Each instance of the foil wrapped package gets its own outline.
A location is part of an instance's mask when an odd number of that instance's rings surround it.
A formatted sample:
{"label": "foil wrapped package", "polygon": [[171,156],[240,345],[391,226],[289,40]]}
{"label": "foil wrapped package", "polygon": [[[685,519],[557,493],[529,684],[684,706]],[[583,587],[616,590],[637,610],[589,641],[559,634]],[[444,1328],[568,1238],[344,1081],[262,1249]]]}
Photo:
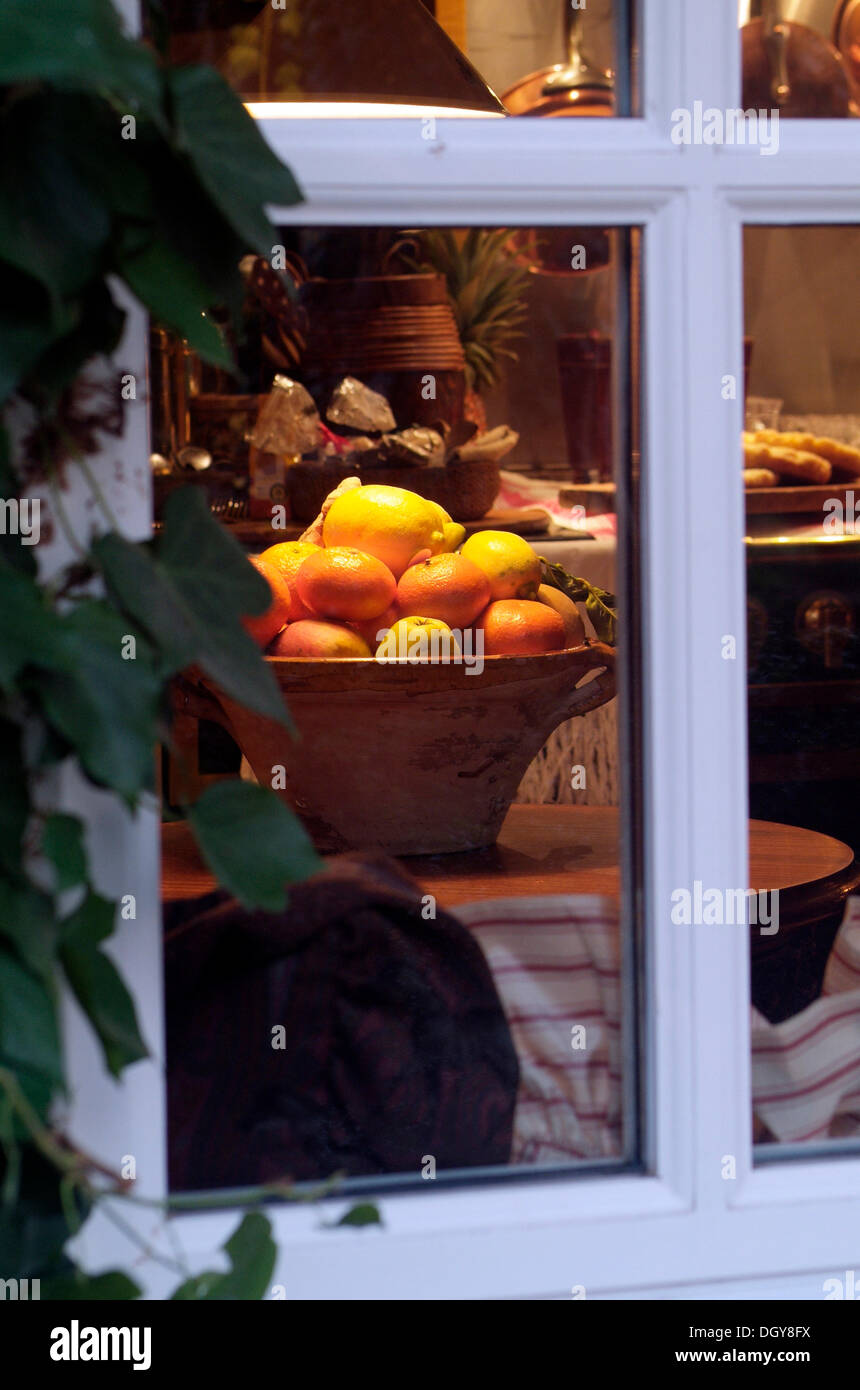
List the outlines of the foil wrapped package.
{"label": "foil wrapped package", "polygon": [[390,463],[429,467],[443,467],[446,461],[446,444],[442,434],[431,428],[415,426],[395,433],[388,433],[381,442],[379,452],[381,460]]}
{"label": "foil wrapped package", "polygon": [[260,409],[254,429],[250,436],[250,443],[261,452],[295,457],[314,451],[321,442],[321,421],[313,399],[302,384],[282,375],[274,377],[273,387]]}
{"label": "foil wrapped package", "polygon": [[397,424],[388,402],[384,396],[366,386],[355,378],[346,376],[334,390],[326,410],[326,418],[332,424],[366,433],[381,434],[396,430]]}

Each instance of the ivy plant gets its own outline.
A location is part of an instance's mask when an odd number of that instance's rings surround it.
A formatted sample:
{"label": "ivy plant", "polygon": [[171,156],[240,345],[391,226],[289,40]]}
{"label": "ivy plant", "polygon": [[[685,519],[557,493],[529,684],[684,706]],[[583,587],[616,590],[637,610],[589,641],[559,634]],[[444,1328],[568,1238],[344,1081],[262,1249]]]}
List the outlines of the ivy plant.
{"label": "ivy plant", "polygon": [[[171,497],[159,538],[135,544],[114,523],[92,462],[104,430],[123,431],[120,367],[113,360],[125,327],[120,285],[210,363],[231,366],[230,353],[212,315],[213,306],[237,315],[243,298],[238,263],[248,250],[269,255],[275,239],[264,206],[299,202],[298,187],[218,73],[203,67],[173,68],[156,48],[127,37],[110,0],[4,0],[0,10],[0,498],[6,523],[0,536],[0,1232],[0,1275],[41,1280],[42,1297],[136,1297],[138,1285],[120,1270],[89,1279],[64,1255],[64,1244],[96,1204],[127,1195],[127,1185],[73,1146],[54,1126],[55,1102],[68,1090],[57,1007],[62,988],[70,988],[95,1031],[107,1069],[115,1075],[148,1054],[130,993],[105,948],[121,912],[93,881],[83,819],[50,799],[60,771],[70,768],[134,812],[153,793],[155,745],[169,739],[168,686],[175,673],[194,663],[233,698],[276,720],[288,717],[272,676],[240,618],[263,611],[270,601],[268,588],[192,487]],[[241,901],[273,911],[284,905],[287,881],[313,872],[318,862],[304,831],[272,791],[241,782],[212,785],[187,813],[203,855]],[[174,1296],[184,1300],[263,1296],[276,1256],[265,1217],[251,1212],[225,1247],[230,1272],[184,1279]],[[50,572],[10,524],[23,500],[41,497],[68,544],[69,563]],[[69,515],[70,483],[93,490],[95,518],[83,536]]]}

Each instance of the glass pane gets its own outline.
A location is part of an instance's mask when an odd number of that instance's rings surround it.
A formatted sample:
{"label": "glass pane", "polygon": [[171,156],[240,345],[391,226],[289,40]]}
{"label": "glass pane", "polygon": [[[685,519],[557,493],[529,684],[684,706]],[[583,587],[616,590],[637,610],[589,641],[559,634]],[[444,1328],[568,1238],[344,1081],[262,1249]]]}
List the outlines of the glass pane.
{"label": "glass pane", "polygon": [[[211,465],[197,474],[173,467],[156,478],[157,505],[189,475],[269,580],[277,599],[256,631],[302,737],[245,711],[189,673],[176,684],[172,747],[164,753],[164,871],[171,1185],[180,1190],[239,1186],[282,1177],[416,1183],[628,1164],[637,1158],[634,885],[638,728],[632,712],[638,419],[638,234],[625,229],[283,228],[277,254],[296,287],[292,303],[268,262],[244,262],[248,288],[234,377],[200,366],[181,343],[153,334],[154,432],[168,457],[203,450]],[[286,911],[263,918],[212,892],[214,881],[173,809],[219,778],[243,777],[273,788],[300,816],[329,868],[292,888]],[[322,527],[296,548],[332,491],[343,486]]]}
{"label": "glass pane", "polygon": [[528,0],[364,0],[360,6],[347,7],[337,0],[165,0],[173,61],[214,64],[257,114],[370,115],[626,115],[631,113],[631,6],[628,0]]}
{"label": "glass pane", "polygon": [[759,923],[752,925],[753,1079],[756,1136],[771,1157],[777,1145],[835,1144],[860,1137],[860,896],[860,794],[860,757],[853,732],[860,698],[860,367],[855,328],[860,309],[856,264],[860,251],[860,226],[747,227],[744,242],[747,346],[750,366],[744,440],[747,517],[750,799],[752,884],[758,890]]}
{"label": "glass pane", "polygon": [[742,103],[745,110],[777,112],[781,118],[845,118],[860,115],[860,0],[739,0],[739,10],[742,74]]}

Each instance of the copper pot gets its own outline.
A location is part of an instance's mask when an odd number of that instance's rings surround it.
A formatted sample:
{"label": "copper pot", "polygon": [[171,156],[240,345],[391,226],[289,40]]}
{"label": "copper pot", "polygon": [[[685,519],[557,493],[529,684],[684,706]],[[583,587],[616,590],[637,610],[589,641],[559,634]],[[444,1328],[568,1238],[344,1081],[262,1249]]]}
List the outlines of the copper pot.
{"label": "copper pot", "polygon": [[[783,117],[842,118],[858,114],[850,70],[840,53],[822,32],[797,21],[797,17],[821,20],[821,7],[799,6],[787,0],[749,0],[747,12],[751,17],[741,30],[742,75],[742,104],[745,109],[766,109],[775,107]],[[831,33],[836,33],[838,5],[831,3]]]}
{"label": "copper pot", "polygon": [[[563,0],[567,61],[544,68],[525,77],[503,94],[502,101],[511,114],[543,117],[610,116],[614,114],[614,79],[612,73],[595,67],[582,52],[581,10],[571,8],[569,0]],[[523,233],[520,241],[522,252],[534,269],[545,273],[567,275],[588,273],[605,267],[611,259],[611,242],[608,230],[594,227],[577,228],[542,228]],[[576,270],[571,264],[572,247],[584,247],[585,268]]]}
{"label": "copper pot", "polygon": [[502,100],[509,114],[535,116],[604,116],[614,114],[614,75],[593,65],[582,52],[582,11],[571,7],[569,0],[563,0],[563,8],[567,54],[566,61],[529,74],[503,94]]}

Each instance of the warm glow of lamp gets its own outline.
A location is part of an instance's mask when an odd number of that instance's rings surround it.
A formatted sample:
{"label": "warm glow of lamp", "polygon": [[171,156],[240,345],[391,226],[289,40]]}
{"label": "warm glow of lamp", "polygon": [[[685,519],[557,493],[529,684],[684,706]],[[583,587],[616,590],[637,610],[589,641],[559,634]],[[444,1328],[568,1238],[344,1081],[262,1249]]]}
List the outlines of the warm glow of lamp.
{"label": "warm glow of lamp", "polygon": [[286,0],[283,9],[263,0],[166,0],[171,58],[176,63],[208,63],[217,68],[232,85],[253,116],[264,119],[291,117],[447,117],[504,116],[505,108],[450,37],[419,0],[363,0],[353,5],[344,0]]}

